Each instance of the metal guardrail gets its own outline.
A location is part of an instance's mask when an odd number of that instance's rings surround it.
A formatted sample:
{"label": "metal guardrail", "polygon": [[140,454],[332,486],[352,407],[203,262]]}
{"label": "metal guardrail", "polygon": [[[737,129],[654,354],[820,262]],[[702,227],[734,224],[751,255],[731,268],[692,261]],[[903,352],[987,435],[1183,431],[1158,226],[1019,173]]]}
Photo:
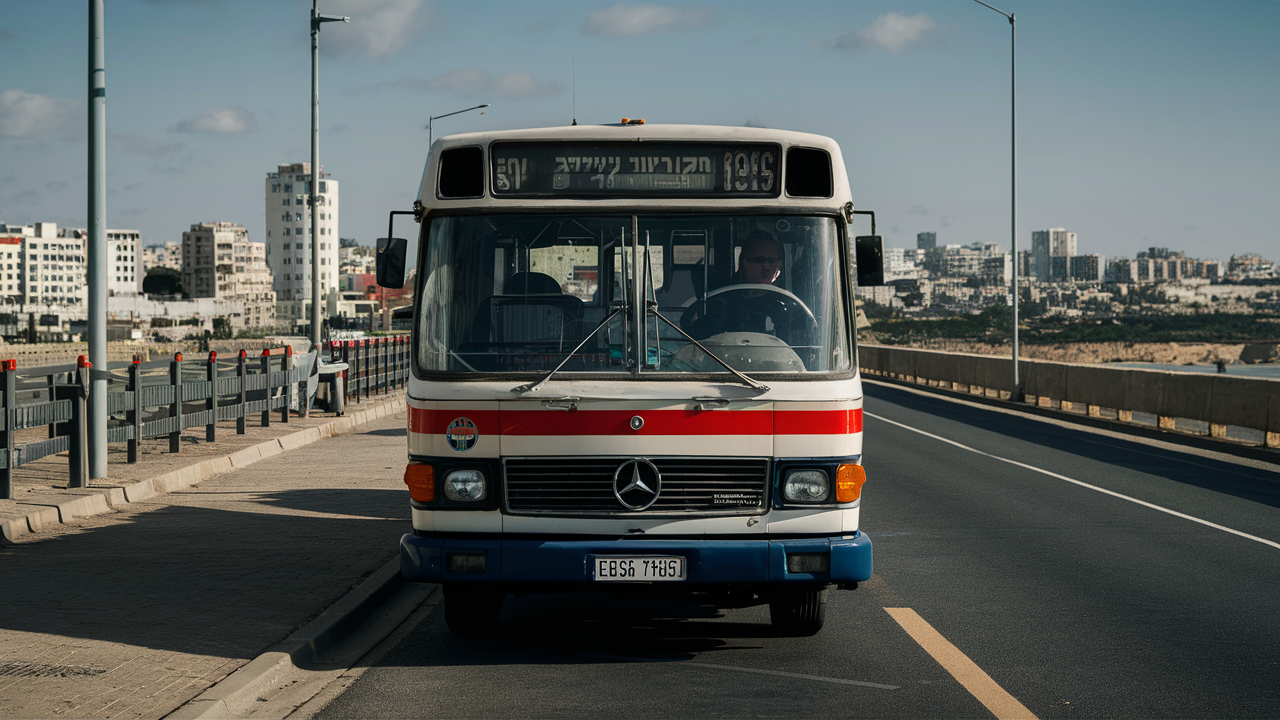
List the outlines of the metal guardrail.
{"label": "metal guardrail", "polygon": [[405,387],[411,374],[411,353],[410,336],[406,334],[376,338],[330,341],[322,345],[332,360],[346,363],[349,369],[342,372],[344,402],[353,399],[357,402],[376,394],[384,393]]}
{"label": "metal guardrail", "polygon": [[[109,420],[107,442],[127,442],[127,462],[136,464],[141,439],[169,436],[169,452],[179,452],[181,431],[204,425],[206,442],[215,442],[217,421],[235,419],[237,435],[245,433],[247,420],[258,414],[262,426],[270,426],[272,412],[280,412],[280,422],[288,422],[296,383],[306,383],[315,370],[317,357],[314,352],[294,358],[291,346],[264,350],[259,358],[250,359],[243,349],[233,361],[219,360],[215,351],[203,360],[185,361],[179,352],[172,360],[142,363],[141,356],[103,372],[109,384],[106,399]],[[0,422],[5,444],[0,450],[0,499],[13,499],[13,473],[17,468],[52,454],[69,451],[69,487],[78,488],[88,485],[86,418],[91,401],[88,391],[90,380],[99,377],[82,355],[78,363],[18,370],[15,359],[0,361],[0,388],[3,400]],[[48,439],[17,444],[14,431],[37,428],[48,425]],[[298,401],[299,414],[304,417],[309,413],[308,397]]]}
{"label": "metal guardrail", "polygon": [[[1262,445],[1280,448],[1280,381],[1215,374],[1199,374],[1022,359],[1019,364],[1024,394],[1041,406],[1055,404],[1067,411],[1078,407],[1089,416],[1098,416],[1102,408],[1113,409],[1121,421],[1132,422],[1134,412],[1154,415],[1160,429],[1174,429],[1177,417],[1207,423],[1211,437],[1225,438],[1228,425],[1262,432]],[[1009,358],[860,344],[858,352],[860,370],[867,376],[879,375],[916,383],[945,383],[950,389],[983,393],[989,390],[1007,399],[1010,389]]]}

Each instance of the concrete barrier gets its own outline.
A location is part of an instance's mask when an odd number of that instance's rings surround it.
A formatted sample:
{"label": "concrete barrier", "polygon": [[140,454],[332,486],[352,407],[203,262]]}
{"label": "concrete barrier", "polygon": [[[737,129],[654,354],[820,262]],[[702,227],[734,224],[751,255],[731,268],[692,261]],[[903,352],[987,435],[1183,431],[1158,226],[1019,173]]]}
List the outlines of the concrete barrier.
{"label": "concrete barrier", "polygon": [[[1238,426],[1265,432],[1265,445],[1280,448],[1280,381],[1215,374],[1183,373],[1101,365],[1072,364],[1037,360],[1020,360],[1020,374],[1025,394],[1039,399],[1083,405],[1092,408],[1110,408],[1124,413],[1141,412],[1164,418],[1182,418],[1206,422],[1213,426]],[[965,387],[1008,392],[1012,381],[1009,358],[882,346],[860,345],[859,366],[867,374],[904,377],[920,381],[958,383]]]}

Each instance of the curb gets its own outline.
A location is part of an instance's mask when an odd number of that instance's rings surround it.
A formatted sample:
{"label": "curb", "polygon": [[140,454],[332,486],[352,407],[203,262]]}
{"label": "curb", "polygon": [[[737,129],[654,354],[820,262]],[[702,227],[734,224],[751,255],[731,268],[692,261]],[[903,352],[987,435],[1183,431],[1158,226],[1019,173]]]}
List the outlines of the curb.
{"label": "curb", "polygon": [[226,456],[213,458],[123,487],[89,488],[85,492],[66,499],[56,499],[42,504],[38,498],[27,504],[34,508],[24,516],[12,516],[0,523],[0,541],[11,544],[24,535],[41,532],[45,527],[60,523],[66,524],[78,519],[111,512],[114,508],[190,487],[213,477],[347,431],[405,408],[406,402],[403,396],[337,419],[245,448]]}
{"label": "curb", "polygon": [[388,598],[406,584],[400,573],[400,559],[397,555],[314,619],[285,639],[166,716],[166,720],[193,720],[211,718],[247,717],[260,697],[273,689],[286,675],[297,667],[315,660],[362,623]]}

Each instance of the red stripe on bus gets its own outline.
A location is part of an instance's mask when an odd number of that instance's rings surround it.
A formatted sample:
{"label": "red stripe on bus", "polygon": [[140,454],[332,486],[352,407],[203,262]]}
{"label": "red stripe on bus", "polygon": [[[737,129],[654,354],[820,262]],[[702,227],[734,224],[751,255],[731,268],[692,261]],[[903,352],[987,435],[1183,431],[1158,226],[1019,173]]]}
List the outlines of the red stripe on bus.
{"label": "red stripe on bus", "polygon": [[[466,417],[473,421],[479,435],[498,434],[514,436],[725,435],[830,435],[862,432],[862,409],[840,410],[728,411],[670,410],[591,410],[573,412],[528,410],[480,411],[420,409],[411,407],[409,411],[409,432],[426,434],[445,434],[449,424],[458,417]],[[645,422],[639,431],[630,428],[631,418],[639,415]]]}

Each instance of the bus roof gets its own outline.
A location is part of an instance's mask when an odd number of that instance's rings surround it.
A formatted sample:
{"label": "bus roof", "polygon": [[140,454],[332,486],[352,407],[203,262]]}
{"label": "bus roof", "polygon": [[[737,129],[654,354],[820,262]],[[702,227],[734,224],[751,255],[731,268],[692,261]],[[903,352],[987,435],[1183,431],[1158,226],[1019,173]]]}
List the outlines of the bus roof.
{"label": "bus roof", "polygon": [[[837,212],[852,200],[841,149],[832,138],[815,134],[768,128],[698,125],[620,124],[581,125],[465,133],[444,136],[434,142],[429,152],[417,199],[426,210],[450,208],[498,209],[547,208],[552,205],[571,211],[579,207],[593,211],[648,207],[678,212],[684,210],[705,212],[711,207],[728,211],[735,209],[769,210],[775,212]],[[654,196],[637,195],[593,197],[558,196],[554,197],[497,197],[490,186],[493,170],[489,147],[496,142],[572,142],[642,143],[655,141],[705,143],[769,143],[779,145],[784,156],[789,148],[803,148],[823,151],[830,158],[831,194],[823,197],[802,197],[779,191],[778,197]],[[463,198],[442,197],[438,190],[440,160],[441,154],[451,149],[478,146],[482,151],[486,181],[482,195]],[[788,170],[783,162],[782,174]]]}

